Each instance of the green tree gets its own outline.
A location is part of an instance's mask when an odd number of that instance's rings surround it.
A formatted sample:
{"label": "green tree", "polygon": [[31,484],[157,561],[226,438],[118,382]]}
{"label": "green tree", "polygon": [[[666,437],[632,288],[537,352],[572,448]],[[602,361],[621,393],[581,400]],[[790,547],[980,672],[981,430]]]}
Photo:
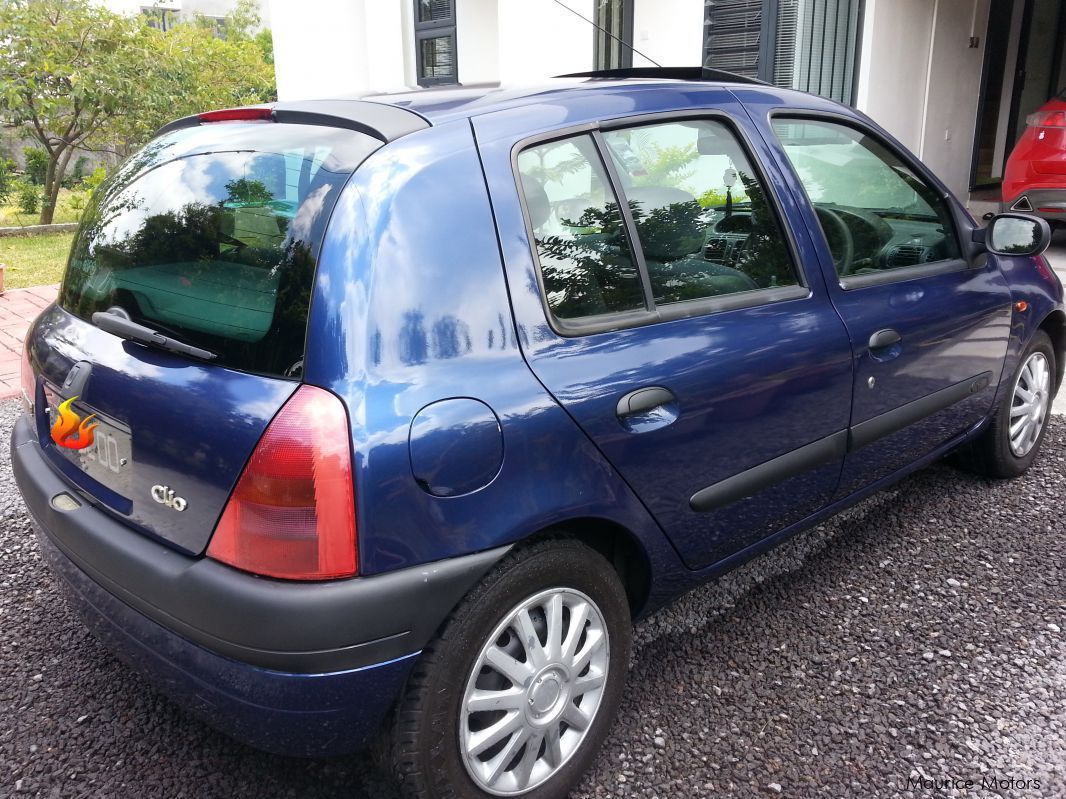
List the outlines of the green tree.
{"label": "green tree", "polygon": [[0,204],[5,203],[15,188],[15,164],[16,163],[0,154]]}
{"label": "green tree", "polygon": [[30,182],[24,180],[18,182],[15,187],[17,200],[16,204],[20,212],[26,214],[36,214],[40,209],[41,195],[41,191],[39,187]]}
{"label": "green tree", "polygon": [[127,127],[131,127],[138,144],[142,143],[152,131],[174,118],[206,110],[266,102],[276,99],[274,69],[263,58],[262,52],[253,40],[244,38],[232,40],[219,38],[210,30],[191,23],[177,25],[166,33],[154,32],[154,62],[148,65],[144,78],[154,87],[138,115],[125,120]]}
{"label": "green tree", "polygon": [[265,62],[272,66],[274,65],[274,49],[272,35],[270,29],[264,29],[256,33],[253,40],[260,50],[263,58]]}
{"label": "green tree", "polygon": [[32,183],[36,185],[43,185],[47,171],[48,161],[48,153],[44,149],[36,147],[24,147],[23,152],[25,163],[25,171],[27,179]]}
{"label": "green tree", "polygon": [[100,131],[109,118],[136,103],[144,88],[138,73],[144,58],[140,44],[145,26],[142,21],[123,17],[82,0],[10,0],[0,5],[0,100],[0,116],[39,142],[49,156],[44,176],[40,223],[51,223],[61,182],[75,149]]}
{"label": "green tree", "polygon": [[253,39],[261,23],[261,18],[256,3],[251,0],[239,0],[231,11],[219,21],[215,18],[198,15],[193,20],[194,24],[206,29],[224,39],[231,41],[241,41]]}
{"label": "green tree", "polygon": [[660,147],[654,143],[646,144],[639,142],[637,148],[638,156],[643,167],[643,174],[634,176],[634,184],[648,186],[678,186],[690,177],[694,170],[694,162],[700,157],[694,145]]}
{"label": "green tree", "polygon": [[48,154],[40,216],[41,224],[51,223],[61,184],[75,150],[102,150],[124,156],[145,142],[158,127],[176,118],[209,109],[271,101],[276,97],[273,68],[254,38],[259,21],[252,7],[242,4],[223,24],[225,40],[195,21],[178,25],[166,32],[150,28],[143,16],[124,17],[85,0],[0,0],[0,118],[38,141]]}

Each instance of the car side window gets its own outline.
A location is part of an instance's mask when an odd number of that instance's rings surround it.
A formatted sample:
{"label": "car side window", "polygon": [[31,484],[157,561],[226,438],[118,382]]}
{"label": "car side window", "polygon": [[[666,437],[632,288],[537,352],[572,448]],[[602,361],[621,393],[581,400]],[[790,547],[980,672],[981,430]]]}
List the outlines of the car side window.
{"label": "car side window", "polygon": [[518,164],[527,211],[537,250],[543,286],[550,309],[557,318],[568,320],[632,311],[642,311],[646,308],[643,282],[634,258],[619,205],[591,137],[585,135],[531,147],[519,153]]}
{"label": "car side window", "polygon": [[827,120],[775,118],[773,128],[802,183],[818,218],[839,277],[868,274],[960,258],[960,252],[953,219],[945,200],[891,150],[874,137],[856,128]]}
{"label": "car side window", "polygon": [[726,125],[713,119],[675,121],[604,132],[604,141],[617,170],[636,227],[656,306],[771,288],[798,285],[797,275],[778,219],[762,184],[737,138]]}

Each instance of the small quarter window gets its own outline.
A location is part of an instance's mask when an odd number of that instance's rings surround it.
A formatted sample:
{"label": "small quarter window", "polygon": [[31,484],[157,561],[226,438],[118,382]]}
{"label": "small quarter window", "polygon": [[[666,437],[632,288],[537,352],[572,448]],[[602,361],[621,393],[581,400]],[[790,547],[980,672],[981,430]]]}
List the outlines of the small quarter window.
{"label": "small quarter window", "polygon": [[524,197],[537,251],[543,286],[550,310],[559,319],[570,320],[645,309],[643,284],[632,254],[620,208],[592,139],[588,135],[532,147],[518,154],[518,164]]}
{"label": "small quarter window", "polygon": [[772,125],[815,210],[839,276],[863,275],[959,258],[960,254],[952,216],[944,199],[891,150],[863,131],[826,120],[777,118]]}
{"label": "small quarter window", "polygon": [[799,284],[780,224],[764,187],[735,135],[723,123],[712,120],[687,120],[607,132],[603,136],[619,175],[637,230],[656,306]]}

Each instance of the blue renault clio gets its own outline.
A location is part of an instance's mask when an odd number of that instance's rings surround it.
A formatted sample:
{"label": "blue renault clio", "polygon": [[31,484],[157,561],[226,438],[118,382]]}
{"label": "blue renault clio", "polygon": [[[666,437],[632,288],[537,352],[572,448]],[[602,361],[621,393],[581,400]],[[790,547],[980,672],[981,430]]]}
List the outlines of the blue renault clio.
{"label": "blue renault clio", "polygon": [[23,376],[25,410],[12,433],[13,468],[47,560],[98,637],[180,703],[234,737],[272,752],[323,756],[353,751],[376,739],[408,797],[565,796],[596,755],[623,691],[633,620],[944,455],[994,478],[1019,476],[1038,454],[1066,359],[1063,289],[1041,254],[1050,237],[1045,221],[1007,213],[980,227],[936,177],[870,119],[829,101],[700,69],[572,75],[529,90],[451,89],[206,112],[168,125],[98,190],[80,225],[57,302],[36,319],[27,337]]}

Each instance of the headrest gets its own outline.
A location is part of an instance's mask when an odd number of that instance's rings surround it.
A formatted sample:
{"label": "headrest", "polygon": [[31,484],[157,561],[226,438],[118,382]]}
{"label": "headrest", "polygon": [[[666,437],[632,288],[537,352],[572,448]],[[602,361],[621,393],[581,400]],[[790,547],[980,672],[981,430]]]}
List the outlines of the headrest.
{"label": "headrest", "polygon": [[542,182],[537,178],[527,175],[522,175],[522,184],[531,225],[535,229],[539,228],[549,219],[551,212],[551,207],[549,199]]}
{"label": "headrest", "polygon": [[692,194],[673,187],[657,186],[638,186],[627,189],[626,193],[632,208],[645,257],[660,261],[670,261],[698,251],[703,243],[700,219],[703,210]]}

